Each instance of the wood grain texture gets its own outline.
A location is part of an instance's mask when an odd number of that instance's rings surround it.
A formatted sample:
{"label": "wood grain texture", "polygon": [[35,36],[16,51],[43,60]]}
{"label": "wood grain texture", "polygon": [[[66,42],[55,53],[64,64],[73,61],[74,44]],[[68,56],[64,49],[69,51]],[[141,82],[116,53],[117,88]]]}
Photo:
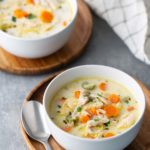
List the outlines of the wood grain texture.
{"label": "wood grain texture", "polygon": [[78,0],[78,9],[79,7],[77,19],[74,31],[67,44],[61,49],[57,52],[47,57],[38,59],[26,59],[17,57],[5,51],[4,49],[0,48],[0,69],[9,72],[17,74],[35,74],[44,73],[61,66],[64,66],[70,62],[74,60],[81,55],[84,50],[84,49],[90,38],[92,31],[93,23],[92,16],[88,7],[83,1],[84,0]]}
{"label": "wood grain texture", "polygon": [[[146,98],[147,108],[146,106],[146,111],[144,117],[144,121],[141,129],[140,132],[136,138],[125,150],[150,150],[150,116],[149,118],[150,112],[150,90],[148,90],[139,80],[138,82],[142,88],[144,92]],[[40,84],[35,87],[26,98],[24,102],[26,102],[32,100],[36,100],[42,103],[42,100],[44,92],[46,88],[49,83],[58,73],[56,73],[54,74],[40,83]],[[20,128],[23,136],[27,145],[30,150],[45,150],[42,144],[32,139],[28,136],[23,128],[21,122],[20,124]],[[49,143],[52,146],[53,150],[64,150],[52,137],[50,138],[49,139]]]}

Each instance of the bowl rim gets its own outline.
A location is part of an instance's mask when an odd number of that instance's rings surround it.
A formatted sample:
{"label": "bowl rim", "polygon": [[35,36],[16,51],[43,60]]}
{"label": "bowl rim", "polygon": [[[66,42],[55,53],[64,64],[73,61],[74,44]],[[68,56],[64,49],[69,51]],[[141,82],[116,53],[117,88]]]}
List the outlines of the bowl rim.
{"label": "bowl rim", "polygon": [[[66,27],[57,31],[54,33],[47,35],[46,35],[39,37],[38,36],[36,37],[31,38],[27,37],[20,37],[13,35],[12,35],[1,30],[0,29],[0,34],[2,34],[2,36],[7,36],[5,37],[11,38],[15,40],[24,41],[34,41],[43,40],[45,39],[54,37],[54,36],[59,34],[64,31],[73,24],[73,23],[76,19],[78,11],[78,5],[77,0],[72,0],[74,1],[70,0],[70,2],[74,11],[74,13],[72,19]],[[73,1],[75,4],[76,5],[73,5]]]}
{"label": "bowl rim", "polygon": [[[123,136],[128,133],[134,128],[138,125],[143,118],[145,112],[146,104],[146,99],[144,93],[142,89],[135,79],[131,76],[123,71],[120,70],[113,67],[101,65],[81,65],[79,66],[73,67],[64,71],[56,76],[48,85],[44,93],[43,98],[43,103],[45,114],[48,118],[48,120],[53,126],[59,130],[59,132],[60,132],[71,138],[75,138],[73,139],[87,142],[102,142],[109,141],[117,139],[122,136]],[[119,134],[112,137],[99,139],[94,139],[84,138],[77,136],[71,134],[64,131],[59,127],[55,124],[48,114],[46,107],[46,97],[48,90],[49,92],[49,87],[51,86],[52,82],[56,82],[54,81],[56,80],[65,73],[73,70],[76,69],[84,67],[97,67],[99,66],[104,67],[115,70],[115,71],[119,71],[119,72],[124,74],[132,79],[139,88],[141,92],[143,99],[143,110],[142,108],[141,113],[140,115],[136,121],[131,127]]]}

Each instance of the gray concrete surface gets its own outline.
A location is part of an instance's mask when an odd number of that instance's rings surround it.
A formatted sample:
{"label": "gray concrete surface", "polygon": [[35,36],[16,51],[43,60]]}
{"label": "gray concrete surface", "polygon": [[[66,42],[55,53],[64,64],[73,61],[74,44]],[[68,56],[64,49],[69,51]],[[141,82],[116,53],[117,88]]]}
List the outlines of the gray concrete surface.
{"label": "gray concrete surface", "polygon": [[[107,65],[115,67],[122,70],[139,79],[142,81],[150,88],[150,67],[136,59],[130,52],[123,42],[118,38],[104,21],[94,16],[94,27],[92,37],[88,45],[84,54],[78,59],[70,64],[67,68],[74,66],[86,64],[96,64]],[[27,148],[25,143],[20,132],[19,125],[20,114],[20,110],[24,97],[29,93],[32,88],[36,85],[43,79],[52,73],[48,73],[43,75],[29,76],[20,76],[6,73],[0,71],[0,150],[26,150]]]}

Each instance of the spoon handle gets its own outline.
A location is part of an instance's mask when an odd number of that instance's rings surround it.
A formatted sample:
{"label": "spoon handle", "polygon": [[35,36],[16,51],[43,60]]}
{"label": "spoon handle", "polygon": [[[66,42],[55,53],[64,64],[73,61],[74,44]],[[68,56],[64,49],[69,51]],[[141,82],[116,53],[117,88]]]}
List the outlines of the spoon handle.
{"label": "spoon handle", "polygon": [[52,149],[49,144],[48,141],[44,141],[43,143],[45,147],[46,150],[52,150]]}

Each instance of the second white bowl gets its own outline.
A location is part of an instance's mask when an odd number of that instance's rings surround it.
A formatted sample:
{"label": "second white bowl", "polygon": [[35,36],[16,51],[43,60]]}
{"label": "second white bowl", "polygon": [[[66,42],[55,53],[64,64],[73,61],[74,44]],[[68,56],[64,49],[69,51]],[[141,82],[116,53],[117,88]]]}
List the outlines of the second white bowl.
{"label": "second white bowl", "polygon": [[17,56],[25,58],[39,58],[47,56],[55,52],[65,45],[66,41],[67,42],[74,27],[77,14],[77,9],[78,11],[77,5],[77,1],[75,0],[70,0],[74,15],[72,20],[69,25],[62,30],[57,32],[57,33],[43,37],[38,37],[33,39],[27,38],[22,38],[11,35],[4,32],[0,30],[0,46],[10,53]]}
{"label": "second white bowl", "polygon": [[[145,108],[145,98],[143,92],[141,88],[138,84],[132,77],[121,71],[111,67],[96,65],[84,65],[86,66],[81,66],[70,69],[64,72],[59,75],[54,79],[52,81],[48,86],[45,92],[43,99],[43,103],[47,119],[48,119],[49,127],[51,131],[54,138],[67,150],[121,150],[123,149],[131,143],[138,133],[141,126],[142,121]],[[65,132],[56,125],[50,118],[48,114],[49,110],[49,105],[50,101],[56,92],[63,86],[67,83],[77,78],[82,77],[94,77],[92,76],[97,76],[104,77],[104,78],[116,81],[120,83],[126,87],[133,93],[136,100],[138,101],[139,105],[139,117],[135,124],[124,132],[116,136],[106,139],[94,139],[96,140],[82,138],[69,134]]]}

